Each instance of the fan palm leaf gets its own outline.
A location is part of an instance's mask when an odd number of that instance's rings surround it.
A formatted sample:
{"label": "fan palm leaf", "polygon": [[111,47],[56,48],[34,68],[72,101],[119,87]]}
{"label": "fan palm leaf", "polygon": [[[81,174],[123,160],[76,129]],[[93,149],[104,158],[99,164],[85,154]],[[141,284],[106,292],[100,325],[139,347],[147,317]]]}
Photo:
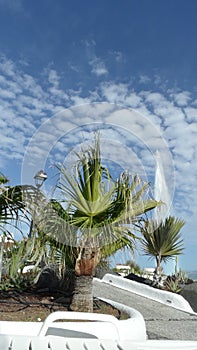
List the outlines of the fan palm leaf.
{"label": "fan palm leaf", "polygon": [[6,231],[6,225],[8,224],[16,226],[19,219],[22,220],[26,218],[27,219],[25,212],[26,213],[25,205],[23,201],[22,188],[21,186],[15,186],[13,187],[8,187],[1,189],[0,198],[0,229],[4,231]]}
{"label": "fan palm leaf", "polygon": [[[65,199],[60,211],[65,212],[66,221],[73,229],[70,231],[74,231],[74,227],[78,228],[84,236],[83,242],[90,238],[96,238],[105,237],[100,241],[104,242],[118,240],[125,231],[130,232],[131,228],[124,225],[134,225],[137,216],[140,220],[139,216],[154,208],[159,203],[148,197],[149,184],[141,181],[138,176],[130,177],[128,173],[123,173],[117,181],[113,181],[107,169],[102,166],[100,152],[100,141],[99,135],[95,137],[95,142],[93,146],[77,154],[78,160],[71,174],[64,165],[56,165],[61,175],[61,180],[57,186],[61,191]],[[55,200],[52,207],[59,213],[59,211],[54,206]],[[134,239],[135,235],[129,237]],[[67,201],[68,206],[64,207]]]}
{"label": "fan palm leaf", "polygon": [[171,217],[166,218],[165,221],[158,225],[157,220],[151,220],[146,222],[145,226],[142,230],[143,237],[141,243],[142,243],[142,247],[144,254],[155,258],[161,262],[163,261],[165,262],[173,258],[178,255],[182,254],[184,248],[183,245],[183,239],[181,238],[181,234],[180,230],[181,230],[185,223],[182,219]]}

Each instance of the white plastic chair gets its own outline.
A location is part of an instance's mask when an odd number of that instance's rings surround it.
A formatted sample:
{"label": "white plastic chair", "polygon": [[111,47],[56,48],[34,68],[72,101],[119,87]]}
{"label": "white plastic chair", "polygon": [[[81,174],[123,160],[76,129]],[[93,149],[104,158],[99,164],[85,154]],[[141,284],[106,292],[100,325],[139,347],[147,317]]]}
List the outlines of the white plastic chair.
{"label": "white plastic chair", "polygon": [[[49,340],[50,348],[52,350],[59,350],[63,349],[70,350],[118,350],[122,349],[118,346],[116,341],[110,340],[104,340],[100,341],[99,339],[82,339],[70,338],[66,340],[62,338],[60,342],[60,339],[54,337],[54,338]],[[130,344],[130,348],[131,350],[131,346]]]}
{"label": "white plastic chair", "polygon": [[[117,340],[120,340],[119,327],[119,321],[114,316],[105,314],[90,313],[80,312],[58,311],[54,312],[47,317],[43,323],[43,324],[38,334],[38,336],[45,336],[47,335],[47,331],[55,325],[54,322],[58,320],[73,320],[77,321],[78,330],[80,325],[79,321],[95,321],[104,323],[108,323],[112,325],[115,332],[114,336]],[[64,336],[66,337],[66,331],[69,330],[69,323],[65,323],[65,329],[62,322],[62,330],[65,334]],[[89,331],[91,334],[91,322],[88,327],[86,327],[87,332]],[[80,326],[81,328],[84,324],[83,322],[82,326]],[[85,337],[85,333],[84,331],[84,335]]]}

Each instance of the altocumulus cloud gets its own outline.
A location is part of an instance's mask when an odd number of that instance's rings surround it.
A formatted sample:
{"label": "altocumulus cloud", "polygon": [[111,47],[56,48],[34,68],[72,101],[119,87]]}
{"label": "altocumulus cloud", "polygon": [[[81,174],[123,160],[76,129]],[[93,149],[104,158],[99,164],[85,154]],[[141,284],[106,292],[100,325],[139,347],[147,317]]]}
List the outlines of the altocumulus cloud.
{"label": "altocumulus cloud", "polygon": [[[181,215],[192,214],[197,204],[196,182],[197,164],[196,160],[197,148],[196,136],[197,132],[197,104],[190,91],[166,90],[164,94],[157,83],[154,90],[145,89],[146,85],[150,78],[143,76],[139,77],[139,83],[143,84],[143,90],[141,91],[130,84],[107,81],[100,83],[85,96],[83,90],[72,90],[64,91],[61,84],[61,79],[56,69],[47,69],[43,72],[41,81],[17,68],[13,62],[2,57],[0,63],[0,129],[1,145],[0,164],[5,165],[10,160],[23,161],[25,150],[29,143],[32,136],[51,118],[58,113],[58,122],[55,126],[49,125],[48,134],[43,130],[42,147],[34,147],[34,152],[38,159],[42,159],[43,153],[50,143],[56,155],[56,159],[61,160],[65,151],[71,148],[72,143],[76,145],[79,136],[73,130],[97,121],[92,116],[98,112],[91,104],[103,101],[109,103],[101,105],[104,111],[100,111],[100,122],[107,124],[103,133],[103,147],[108,148],[105,139],[110,138],[112,160],[118,159],[118,163],[121,164],[121,158],[128,158],[129,167],[132,167],[132,158],[134,171],[140,168],[142,172],[153,174],[154,168],[154,160],[149,151],[155,152],[160,146],[160,134],[168,147],[173,159],[175,172],[175,194],[173,206]],[[107,75],[107,70],[103,62],[92,56],[90,63],[93,73],[99,75]],[[131,121],[129,110],[133,109],[143,115],[142,119],[136,115]],[[85,128],[79,142],[83,142],[83,137],[87,137],[91,129]],[[86,109],[81,108],[81,112],[76,113],[74,107],[86,104]],[[63,139],[62,130],[72,130],[67,136]],[[121,130],[121,114],[125,122]],[[119,106],[117,110],[113,110],[113,103]],[[65,108],[72,108],[67,113],[63,113]],[[122,144],[122,155],[117,150]],[[112,125],[115,120],[119,128]],[[111,110],[108,104],[112,104]],[[128,132],[132,127],[132,133]],[[113,116],[110,121],[109,115]],[[67,148],[65,142],[69,143]]]}

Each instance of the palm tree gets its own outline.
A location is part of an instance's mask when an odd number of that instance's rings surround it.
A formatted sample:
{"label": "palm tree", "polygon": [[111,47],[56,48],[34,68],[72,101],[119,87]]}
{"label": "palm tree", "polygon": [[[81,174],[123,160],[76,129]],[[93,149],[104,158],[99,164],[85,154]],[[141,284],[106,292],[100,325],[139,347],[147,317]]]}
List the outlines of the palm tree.
{"label": "palm tree", "polygon": [[39,205],[42,204],[42,206],[46,205],[47,201],[46,197],[40,192],[38,193],[37,189],[33,186],[29,185],[18,185],[11,187],[7,185],[9,181],[7,177],[0,172],[0,230],[6,235],[10,235],[9,229],[12,227],[18,230],[22,233],[22,231],[20,228],[19,223],[24,223],[28,225],[30,224],[33,211],[35,210],[35,205],[37,205],[37,197],[39,201]]}
{"label": "palm tree", "polygon": [[7,184],[9,181],[7,177],[2,173],[0,171],[0,186]]}
{"label": "palm tree", "polygon": [[[34,186],[28,185],[18,185],[11,187],[7,185],[9,181],[7,177],[0,173],[0,230],[8,234],[9,232],[6,225],[10,225],[20,230],[18,224],[18,223],[23,221],[29,224],[32,213],[35,204],[35,198],[37,195],[37,190]],[[45,197],[40,195],[39,198],[39,203],[45,202],[46,203],[47,201]]]}
{"label": "palm tree", "polygon": [[18,228],[18,223],[19,219],[27,219],[26,211],[25,206],[23,199],[23,191],[22,186],[17,186],[11,187],[7,185],[9,181],[7,177],[0,172],[0,230],[2,233],[1,237],[0,250],[0,279],[1,281],[2,265],[3,259],[4,249],[8,243],[5,244],[6,239],[12,238],[10,242],[13,242],[13,238],[10,232],[10,227]]}
{"label": "palm tree", "polygon": [[75,273],[76,277],[75,290],[71,306],[71,310],[86,311],[92,311],[93,306],[92,287],[92,280],[96,266],[97,266],[103,253],[107,256],[107,252],[113,252],[123,247],[127,246],[133,250],[136,237],[132,229],[134,225],[140,222],[142,214],[154,208],[158,203],[148,197],[149,184],[142,182],[138,176],[131,178],[128,173],[121,174],[117,181],[113,181],[107,169],[102,166],[100,152],[100,141],[99,134],[96,134],[94,144],[77,155],[77,161],[71,173],[64,165],[57,165],[58,169],[61,175],[61,180],[57,187],[62,193],[65,201],[61,204],[54,200],[51,208],[45,211],[43,215],[43,224],[40,223],[40,228],[45,231],[49,238],[63,242],[73,248],[75,256]]}
{"label": "palm tree", "polygon": [[8,232],[6,228],[7,223],[8,224],[12,224],[16,223],[19,218],[20,214],[25,213],[25,206],[23,200],[22,187],[20,186],[9,187],[7,184],[9,181],[7,177],[0,173],[0,230],[4,232]]}
{"label": "palm tree", "polygon": [[142,239],[142,248],[145,254],[151,257],[156,259],[156,268],[155,272],[156,276],[160,277],[162,272],[162,268],[161,264],[166,262],[169,260],[174,258],[179,255],[183,253],[183,240],[181,237],[180,229],[184,226],[185,222],[178,218],[172,217],[174,216],[169,216],[165,221],[158,225],[158,222],[155,220],[150,220],[146,222],[144,227],[141,230],[143,238]]}

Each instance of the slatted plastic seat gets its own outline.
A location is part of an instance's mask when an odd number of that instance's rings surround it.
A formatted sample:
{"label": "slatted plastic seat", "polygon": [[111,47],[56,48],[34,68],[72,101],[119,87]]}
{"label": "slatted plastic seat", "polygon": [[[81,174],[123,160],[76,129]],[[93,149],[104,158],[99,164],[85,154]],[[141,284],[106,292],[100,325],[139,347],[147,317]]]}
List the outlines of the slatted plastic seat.
{"label": "slatted plastic seat", "polygon": [[[45,337],[39,337],[35,336],[35,337],[19,335],[15,335],[11,336],[7,335],[0,335],[0,350],[47,350],[51,349],[48,346],[49,342],[47,338]],[[58,347],[55,348],[58,349]]]}
{"label": "slatted plastic seat", "polygon": [[66,350],[117,350],[121,349],[114,340],[104,340],[100,341],[99,339],[81,339],[73,338],[65,339],[67,338],[48,336],[50,337],[41,337],[39,336],[35,337],[21,336],[23,335],[17,336],[18,335],[12,336],[6,336],[2,335],[4,336],[0,336],[0,349],[3,350]]}
{"label": "slatted plastic seat", "polygon": [[[50,314],[39,328],[35,323],[35,329],[33,323],[27,326],[27,323],[17,325],[13,322],[9,323],[1,324],[0,345],[0,350],[155,350],[197,350],[197,341],[146,340],[146,337],[143,319],[137,315],[129,320],[118,321],[114,316],[108,315],[86,313],[64,312],[61,311]],[[55,321],[64,319],[69,320],[69,322],[60,322],[56,323]],[[78,320],[87,321],[89,322],[70,322],[70,320]],[[13,332],[11,335],[8,331]]]}
{"label": "slatted plastic seat", "polygon": [[[0,334],[0,350],[62,350],[87,350],[91,349],[98,350],[117,350],[117,344],[114,340],[120,340],[119,329],[119,321],[114,316],[98,314],[69,312],[59,312],[55,312],[49,315],[43,323],[37,335],[9,334]],[[111,333],[107,333],[107,336],[111,336],[113,340],[108,339],[100,340],[95,335],[95,326],[94,329],[92,321],[96,321],[96,329],[98,334],[98,327],[105,330],[108,329]],[[82,321],[88,320],[89,324],[86,324],[85,330],[83,329],[86,322],[79,323],[81,322],[68,323],[62,322],[55,323],[53,322],[62,319]],[[110,328],[106,327],[110,325]]]}
{"label": "slatted plastic seat", "polygon": [[50,349],[53,350],[58,350],[62,349],[71,350],[118,350],[122,349],[118,346],[116,341],[111,340],[87,339],[80,339],[70,338],[66,340],[62,339],[62,343],[61,346],[57,338],[55,339],[56,338],[52,339],[51,339],[49,343],[51,347]]}
{"label": "slatted plastic seat", "polygon": [[39,336],[29,336],[15,335],[11,336],[5,335],[0,335],[0,349],[3,350],[155,350],[197,350],[197,341],[187,341],[153,340],[149,340],[141,342],[139,340],[138,342],[131,340],[122,341],[118,342],[114,340],[106,339],[101,340],[97,339],[73,338],[67,338],[52,336],[45,336],[47,337]]}
{"label": "slatted plastic seat", "polygon": [[11,345],[12,338],[11,336],[5,335],[1,335],[0,338],[0,349],[2,350],[6,349],[5,350],[9,349],[10,343]]}

